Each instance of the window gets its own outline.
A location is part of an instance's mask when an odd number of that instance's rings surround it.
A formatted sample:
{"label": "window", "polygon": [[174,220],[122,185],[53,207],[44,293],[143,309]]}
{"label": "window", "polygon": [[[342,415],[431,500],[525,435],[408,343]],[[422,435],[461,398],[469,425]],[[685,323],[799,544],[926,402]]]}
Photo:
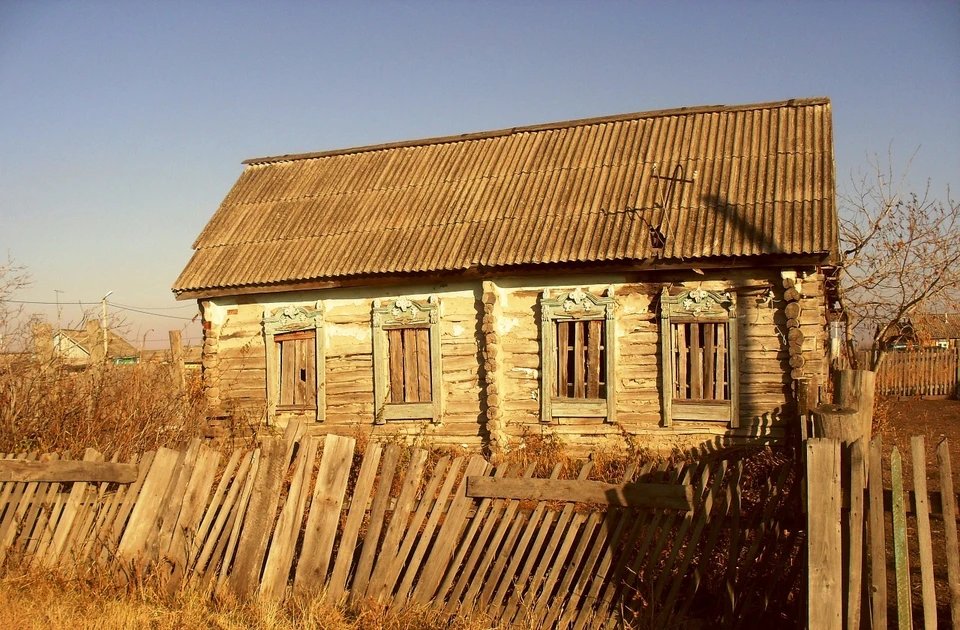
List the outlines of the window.
{"label": "window", "polygon": [[735,296],[729,293],[720,293],[698,289],[671,296],[665,288],[661,294],[661,363],[663,382],[663,425],[668,426],[675,420],[728,422],[732,427],[738,426],[739,406],[737,360],[738,352]]}
{"label": "window", "polygon": [[265,337],[268,414],[271,419],[276,417],[277,413],[295,413],[312,415],[318,421],[323,421],[324,405],[324,352],[322,328],[323,316],[320,302],[312,309],[290,306],[271,311],[265,310],[263,324]]}
{"label": "window", "polygon": [[274,336],[280,360],[279,381],[279,410],[296,410],[316,407],[316,332],[311,330],[279,334]]}
{"label": "window", "polygon": [[615,351],[614,300],[612,287],[608,290],[607,297],[600,297],[578,289],[552,300],[546,290],[541,300],[541,324],[542,363],[540,396],[542,422],[553,422],[554,418],[571,417],[604,418],[611,423],[615,418],[615,388],[613,384]]}
{"label": "window", "polygon": [[375,414],[375,423],[382,424],[389,420],[427,419],[438,422],[442,415],[439,308],[436,297],[431,297],[428,303],[401,298],[381,305],[378,299],[374,302],[373,323]]}

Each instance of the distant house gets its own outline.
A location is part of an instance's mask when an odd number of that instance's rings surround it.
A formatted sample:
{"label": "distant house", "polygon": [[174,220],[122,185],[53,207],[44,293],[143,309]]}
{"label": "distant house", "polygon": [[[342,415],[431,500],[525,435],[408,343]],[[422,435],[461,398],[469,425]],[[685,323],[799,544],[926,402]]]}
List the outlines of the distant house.
{"label": "distant house", "polygon": [[928,347],[955,348],[960,346],[960,313],[918,313],[911,316],[899,325],[899,336],[901,344]]}
{"label": "distant house", "polygon": [[[103,338],[99,323],[95,320],[90,320],[84,329],[61,329],[53,333],[53,355],[61,359],[65,364],[77,367],[89,365],[94,359],[102,354],[102,348],[97,346],[103,344]],[[138,363],[139,355],[136,348],[113,331],[107,330],[107,348],[106,357],[109,362],[116,364]]]}
{"label": "distant house", "polygon": [[796,416],[795,380],[827,377],[827,312],[838,249],[831,106],[826,98],[749,105],[700,107],[613,116],[349,149],[247,160],[243,173],[195,242],[195,252],[173,287],[178,299],[198,299],[204,321],[203,378],[208,404],[215,410],[259,409],[271,424],[305,417],[316,432],[362,430],[375,435],[421,435],[440,443],[509,448],[527,432],[549,431],[585,449],[629,439],[654,448],[778,442]]}

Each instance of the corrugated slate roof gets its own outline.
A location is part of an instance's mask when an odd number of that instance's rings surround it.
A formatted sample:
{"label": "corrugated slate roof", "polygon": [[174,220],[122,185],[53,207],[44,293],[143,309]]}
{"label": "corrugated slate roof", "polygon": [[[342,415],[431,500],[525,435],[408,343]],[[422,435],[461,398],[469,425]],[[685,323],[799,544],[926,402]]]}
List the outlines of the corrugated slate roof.
{"label": "corrugated slate roof", "polygon": [[[835,254],[837,238],[831,107],[828,99],[820,98],[731,107],[718,106],[640,113],[334,151],[248,160],[243,173],[195,242],[194,255],[173,287],[176,293],[336,279],[359,275],[449,271],[535,264],[747,256],[770,254]],[[651,248],[648,225],[659,225],[667,241],[661,252]],[[665,209],[659,206],[679,165],[683,175]]]}
{"label": "corrugated slate roof", "polygon": [[933,340],[942,339],[960,339],[960,313],[919,313],[911,316],[910,321],[915,331],[920,334]]}

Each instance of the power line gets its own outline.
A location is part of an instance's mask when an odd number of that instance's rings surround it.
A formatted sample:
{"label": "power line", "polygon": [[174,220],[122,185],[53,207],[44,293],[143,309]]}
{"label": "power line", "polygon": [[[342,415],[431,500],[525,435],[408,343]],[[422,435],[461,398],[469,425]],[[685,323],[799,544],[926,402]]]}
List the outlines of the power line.
{"label": "power line", "polygon": [[[197,317],[182,317],[153,312],[145,307],[136,307],[124,305],[107,301],[108,305],[122,311],[130,311],[153,316],[166,318],[177,319],[185,321],[194,321]],[[98,306],[101,302],[58,302],[15,300],[5,300],[10,303],[32,305],[45,305],[49,306],[53,305],[61,307],[73,305],[88,306]],[[185,305],[177,307],[158,307],[153,310],[170,310],[188,308],[196,308],[191,305]]]}
{"label": "power line", "polygon": [[198,316],[195,316],[191,318],[183,317],[152,312],[130,307],[120,307],[119,305],[112,303],[108,303],[108,305],[113,306],[115,310],[135,312],[152,316],[185,321],[195,321]]}

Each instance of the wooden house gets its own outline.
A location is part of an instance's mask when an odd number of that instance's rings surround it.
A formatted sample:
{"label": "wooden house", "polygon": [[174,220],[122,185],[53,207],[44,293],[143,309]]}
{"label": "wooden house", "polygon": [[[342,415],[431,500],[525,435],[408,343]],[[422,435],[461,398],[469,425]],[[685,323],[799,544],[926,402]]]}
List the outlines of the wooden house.
{"label": "wooden house", "polygon": [[837,223],[830,101],[819,98],[740,106],[711,106],[622,115],[332,151],[246,160],[244,171],[193,245],[194,254],[172,289],[180,299],[198,299],[204,319],[203,376],[209,404],[221,413],[253,413],[281,426],[293,417],[306,417],[317,432],[362,430],[378,435],[422,436],[435,442],[508,449],[530,433],[554,432],[568,444],[589,448],[630,439],[639,446],[662,448],[778,441],[796,412],[795,381],[826,374],[826,313],[833,285],[825,281],[837,256]]}
{"label": "wooden house", "polygon": [[[84,329],[60,329],[52,334],[52,349],[53,356],[61,360],[66,365],[74,367],[85,367],[99,360],[103,356],[103,331],[98,320],[88,320]],[[108,330],[106,357],[107,361],[116,365],[138,363],[139,359],[139,354],[136,348],[112,330]]]}

